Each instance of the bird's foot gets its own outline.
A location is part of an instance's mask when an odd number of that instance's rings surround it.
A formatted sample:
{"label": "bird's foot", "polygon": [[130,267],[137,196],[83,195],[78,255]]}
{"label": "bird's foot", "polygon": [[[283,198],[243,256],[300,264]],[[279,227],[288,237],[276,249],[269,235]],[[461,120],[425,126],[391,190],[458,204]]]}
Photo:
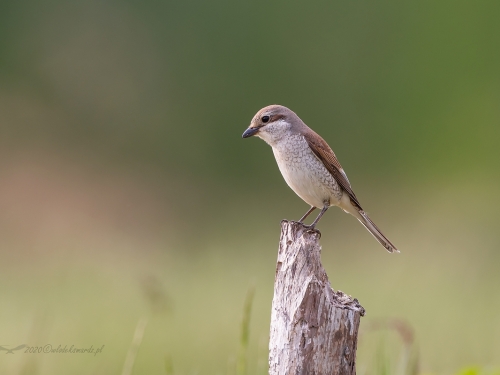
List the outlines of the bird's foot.
{"label": "bird's foot", "polygon": [[317,229],[316,229],[314,225],[305,225],[302,223],[301,223],[307,230],[308,233],[315,233],[319,235],[319,238],[321,238],[321,232]]}

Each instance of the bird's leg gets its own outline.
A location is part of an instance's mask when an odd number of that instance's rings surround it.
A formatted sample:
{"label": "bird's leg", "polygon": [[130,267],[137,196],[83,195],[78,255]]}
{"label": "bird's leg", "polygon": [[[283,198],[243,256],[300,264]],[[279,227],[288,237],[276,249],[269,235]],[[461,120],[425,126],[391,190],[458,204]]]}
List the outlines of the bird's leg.
{"label": "bird's leg", "polygon": [[303,222],[310,214],[311,213],[317,208],[313,206],[311,206],[311,207],[305,214],[298,222],[299,223],[303,224]]}
{"label": "bird's leg", "polygon": [[317,217],[311,225],[305,227],[309,229],[309,231],[314,231],[319,233],[321,237],[321,232],[315,228],[316,225],[324,214],[328,209],[330,206],[329,202],[325,202],[323,208]]}
{"label": "bird's leg", "polygon": [[317,217],[314,221],[309,227],[310,229],[314,229],[316,225],[324,214],[328,209],[330,207],[329,204],[327,205],[325,205]]}

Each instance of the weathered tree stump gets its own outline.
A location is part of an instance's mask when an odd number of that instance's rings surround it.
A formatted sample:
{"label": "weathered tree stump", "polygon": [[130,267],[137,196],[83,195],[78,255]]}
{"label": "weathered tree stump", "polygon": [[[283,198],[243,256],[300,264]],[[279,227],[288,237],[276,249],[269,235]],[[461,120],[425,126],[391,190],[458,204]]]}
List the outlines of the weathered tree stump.
{"label": "weathered tree stump", "polygon": [[282,221],[271,317],[269,368],[269,375],[330,375],[335,374],[354,375],[358,332],[360,317],[364,315],[365,311],[358,301],[340,291],[333,291],[320,261],[321,248],[319,244],[319,234],[310,231],[301,224],[294,222]]}

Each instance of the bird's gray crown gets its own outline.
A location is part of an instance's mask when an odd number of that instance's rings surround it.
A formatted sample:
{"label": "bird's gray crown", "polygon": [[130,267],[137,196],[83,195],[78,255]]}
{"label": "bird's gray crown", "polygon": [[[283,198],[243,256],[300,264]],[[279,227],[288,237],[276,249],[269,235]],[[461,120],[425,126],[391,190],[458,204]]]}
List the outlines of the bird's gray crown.
{"label": "bird's gray crown", "polygon": [[270,105],[265,107],[258,111],[256,115],[253,118],[249,127],[250,128],[262,127],[267,125],[281,120],[286,122],[290,124],[294,128],[299,127],[304,124],[302,121],[293,111],[286,107],[281,105]]}
{"label": "bird's gray crown", "polygon": [[299,134],[305,132],[308,128],[296,114],[288,108],[280,105],[270,105],[259,110],[252,120],[249,126],[242,136],[244,138],[255,136],[261,138],[271,145],[283,138],[286,135]]}

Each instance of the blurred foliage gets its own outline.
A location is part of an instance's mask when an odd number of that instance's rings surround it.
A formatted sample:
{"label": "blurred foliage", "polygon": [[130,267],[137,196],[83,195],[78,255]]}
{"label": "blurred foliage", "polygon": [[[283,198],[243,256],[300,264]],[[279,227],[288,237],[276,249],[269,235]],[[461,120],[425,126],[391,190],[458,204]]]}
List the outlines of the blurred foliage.
{"label": "blurred foliage", "polygon": [[468,367],[463,369],[459,371],[458,375],[496,375],[500,373],[500,370],[485,369],[480,367],[475,366],[477,367]]}
{"label": "blurred foliage", "polygon": [[240,350],[236,370],[236,375],[246,375],[248,372],[248,363],[247,355],[249,343],[250,329],[250,324],[252,305],[253,300],[255,291],[252,286],[247,292],[243,311],[243,315],[241,324],[240,345]]}
{"label": "blurred foliage", "polygon": [[[323,260],[333,286],[359,298],[370,319],[403,319],[415,329],[421,373],[454,373],[475,363],[486,369],[499,367],[500,349],[499,286],[500,238],[498,227],[500,148],[500,5],[499,1],[347,2],[277,2],[89,0],[0,1],[0,296],[4,306],[0,312],[2,344],[106,345],[102,356],[8,356],[0,361],[0,373],[62,374],[71,371],[86,374],[116,373],[123,365],[138,319],[153,310],[134,364],[136,373],[221,374],[237,368],[241,310],[249,283],[255,286],[251,322],[245,344],[247,374],[264,373],[279,220],[299,218],[307,208],[284,184],[268,146],[256,139],[242,140],[240,136],[257,110],[271,103],[287,105],[328,141],[341,161],[363,206],[403,253],[389,257],[355,220],[334,209],[321,220]],[[358,366],[370,366],[381,341],[368,338],[359,345]],[[389,358],[398,358],[402,346],[397,340],[384,349]]]}
{"label": "blurred foliage", "polygon": [[[22,123],[12,127],[12,120],[3,122],[3,129],[21,143],[41,137],[52,147],[98,152],[100,161],[154,163],[169,171],[202,179],[250,182],[261,167],[266,173],[272,166],[266,153],[244,146],[238,138],[257,109],[272,102],[289,106],[331,143],[342,158],[355,166],[358,174],[372,173],[377,177],[417,180],[450,176],[469,170],[498,168],[500,57],[498,46],[498,18],[500,7],[496,1],[401,3],[395,1],[343,3],[325,2],[316,4],[213,1],[209,2],[105,1],[3,1],[0,79],[18,106],[37,105],[46,118],[29,117],[29,107]],[[8,116],[22,115],[13,107]],[[378,166],[375,172],[366,159]]]}

